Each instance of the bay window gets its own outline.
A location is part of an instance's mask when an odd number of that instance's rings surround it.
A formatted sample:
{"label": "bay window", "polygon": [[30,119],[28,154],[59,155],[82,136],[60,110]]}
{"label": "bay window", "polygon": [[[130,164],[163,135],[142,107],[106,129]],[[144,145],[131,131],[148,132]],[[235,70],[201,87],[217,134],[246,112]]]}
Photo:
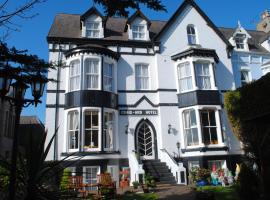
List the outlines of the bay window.
{"label": "bay window", "polygon": [[113,85],[113,64],[105,63],[104,64],[104,79],[103,77],[104,84],[103,82],[104,86],[104,90],[106,91],[110,91],[112,92],[114,90]]}
{"label": "bay window", "polygon": [[194,109],[190,109],[192,110],[187,110],[183,112],[183,118],[184,130],[186,141],[186,145],[189,146],[199,145],[198,129],[197,127],[196,114]]}
{"label": "bay window", "polygon": [[86,23],[86,37],[91,38],[99,38],[100,34],[100,22],[88,21]]}
{"label": "bay window", "polygon": [[69,91],[73,91],[81,89],[80,88],[80,61],[78,60],[73,60],[75,61],[71,61],[69,71]]}
{"label": "bay window", "polygon": [[79,143],[79,113],[76,111],[72,111],[68,113],[68,149],[70,150],[74,150],[78,149]]}
{"label": "bay window", "polygon": [[149,89],[149,78],[148,65],[146,64],[136,64],[135,67],[136,83],[136,89],[138,90],[142,90]]}
{"label": "bay window", "polygon": [[217,129],[216,118],[215,114],[215,110],[202,110],[200,111],[201,123],[201,127],[203,139],[203,141],[205,145],[214,144],[218,144]]}
{"label": "bay window", "polygon": [[98,89],[99,87],[99,61],[95,59],[87,59],[84,61],[84,65],[85,81],[84,79],[85,85],[85,89]]}
{"label": "bay window", "polygon": [[112,150],[114,147],[113,143],[114,141],[114,113],[112,112],[105,112],[104,115],[104,148],[108,150]]}
{"label": "bay window", "polygon": [[200,90],[201,89],[211,89],[211,80],[210,71],[210,67],[208,63],[195,63],[197,84]]}
{"label": "bay window", "polygon": [[145,39],[146,33],[146,29],[145,25],[133,25],[132,28],[132,35],[133,39],[141,40]]}
{"label": "bay window", "polygon": [[99,113],[98,111],[88,110],[84,112],[84,131],[83,129],[84,137],[84,148],[87,150],[95,149],[99,148]]}
{"label": "bay window", "polygon": [[179,91],[181,92],[189,90],[193,90],[192,79],[191,67],[189,62],[187,62],[178,65],[178,77]]}

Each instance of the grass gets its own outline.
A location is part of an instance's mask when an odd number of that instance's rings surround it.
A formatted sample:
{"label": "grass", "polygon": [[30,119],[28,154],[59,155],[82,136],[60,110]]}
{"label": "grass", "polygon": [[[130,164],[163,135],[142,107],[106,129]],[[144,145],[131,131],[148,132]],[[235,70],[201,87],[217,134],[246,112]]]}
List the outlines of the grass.
{"label": "grass", "polygon": [[214,192],[216,200],[239,200],[238,195],[234,186],[230,187],[214,186],[202,186],[204,187],[199,187],[198,186],[197,191],[209,191]]}
{"label": "grass", "polygon": [[127,193],[125,194],[118,199],[121,200],[154,200],[158,199],[158,195],[154,193],[144,194],[143,194]]}

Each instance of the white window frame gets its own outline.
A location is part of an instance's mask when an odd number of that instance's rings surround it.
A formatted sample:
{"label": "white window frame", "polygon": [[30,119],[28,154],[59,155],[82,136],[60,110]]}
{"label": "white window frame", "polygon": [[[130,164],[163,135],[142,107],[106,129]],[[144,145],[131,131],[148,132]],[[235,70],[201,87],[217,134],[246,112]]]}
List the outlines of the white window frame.
{"label": "white window frame", "polygon": [[[80,144],[80,133],[79,135],[80,129],[80,114],[78,110],[76,109],[74,110],[69,110],[67,113],[67,132],[66,130],[67,136],[67,148],[68,152],[75,152],[79,150]],[[77,113],[78,119],[78,130],[77,128],[78,134],[78,140],[77,138],[78,142],[78,148],[71,149],[70,146],[70,132],[72,132],[76,131],[76,129],[72,130],[69,130],[70,124],[70,119],[69,114],[72,113]]]}
{"label": "white window frame", "polygon": [[[199,110],[201,125],[201,132],[203,140],[202,141],[204,144],[205,145],[209,146],[214,145],[218,145],[220,143],[219,140],[219,130],[218,130],[220,121],[217,119],[217,115],[216,112],[218,112],[217,110],[213,109],[203,109]],[[216,139],[217,137],[216,142],[218,143],[213,143],[212,145],[211,141],[212,142],[211,136],[212,138],[212,134],[209,133],[209,142],[210,142],[209,144],[205,144],[204,134],[203,129],[206,128],[209,130],[211,130],[211,128],[215,128],[216,130]],[[205,112],[203,113],[207,112],[208,114],[208,125],[204,126],[202,123],[202,113]],[[210,117],[209,112],[213,112],[214,113],[215,121],[215,126],[211,126],[210,123]]]}
{"label": "white window frame", "polygon": [[[187,147],[191,147],[198,146],[200,144],[199,135],[198,126],[197,121],[196,110],[192,108],[192,109],[185,110],[182,112],[182,116],[183,126],[185,137],[185,143]],[[192,139],[193,141],[191,145],[188,144],[187,137],[187,131],[190,130],[190,134],[192,135]],[[192,126],[191,123],[191,112],[194,112],[195,117],[196,125]],[[196,128],[197,130],[197,136],[198,140],[197,143],[194,143],[194,133],[191,131]],[[189,123],[190,127],[185,127],[187,126],[185,117],[189,116]]]}
{"label": "white window frame", "polygon": [[[241,86],[243,86],[251,82],[251,75],[250,70],[245,68],[241,68],[240,73]],[[246,80],[242,80],[242,74],[243,72],[248,74],[246,74],[248,79],[249,80],[244,79]],[[244,78],[246,78],[245,75]]]}
{"label": "white window frame", "polygon": [[[104,62],[103,77],[103,85],[104,91],[106,91],[113,92],[114,90],[114,64],[112,63]],[[105,69],[107,65],[110,69],[111,66],[111,70],[112,74],[106,74],[106,70]],[[108,85],[110,85],[109,88],[106,83],[110,83]]]}
{"label": "white window frame", "polygon": [[[135,40],[145,40],[146,38],[146,25],[145,25],[135,24],[137,25],[132,25],[132,38]],[[142,30],[139,29],[142,28]],[[134,36],[137,35],[137,37]]]}
{"label": "white window frame", "polygon": [[[83,166],[83,182],[87,184],[96,184],[98,181],[98,176],[100,173],[100,166]],[[93,167],[94,168],[98,170],[97,171],[96,178],[92,177],[90,177],[89,181],[87,180],[86,175],[87,168],[90,168],[92,172]],[[88,186],[90,187],[86,187],[86,189],[91,191],[93,190],[97,190],[97,186]],[[94,183],[93,181],[94,179]]]}
{"label": "white window frame", "polygon": [[234,39],[235,43],[235,45],[236,49],[241,50],[245,50],[246,36],[245,34],[238,34],[240,33],[236,34]]}
{"label": "white window frame", "polygon": [[[212,65],[210,63],[206,62],[201,62],[197,61],[196,63],[195,61],[195,72],[197,83],[197,87],[201,90],[211,90],[213,88],[212,83],[211,69]],[[204,68],[207,64],[208,68],[208,73],[210,74],[204,74],[205,70]],[[209,87],[206,87],[206,83],[205,79],[209,79]],[[201,74],[197,73],[199,72],[198,67],[201,67],[202,68],[201,72],[203,73]],[[199,85],[200,81],[198,80],[200,79],[204,80],[202,82],[203,85]]]}
{"label": "white window frame", "polygon": [[[103,131],[104,135],[103,133],[104,139],[104,150],[107,151],[113,151],[115,148],[115,133],[116,135],[115,121],[116,117],[115,116],[115,112],[110,110],[106,110],[108,109],[104,110],[104,121],[103,119],[104,124],[103,127],[104,127]],[[106,113],[108,113],[112,115],[112,121],[109,121],[111,127],[109,128],[113,129],[111,131],[112,136],[111,134],[111,139],[112,141],[110,147],[106,147],[105,143],[107,143],[107,135],[108,127],[106,127],[105,117]]]}
{"label": "white window frame", "polygon": [[[150,75],[149,64],[143,63],[136,63],[135,66],[135,84],[136,90],[149,90],[150,88]],[[143,74],[139,74],[138,71],[138,67],[147,67],[147,75]],[[147,84],[147,87],[142,87],[143,84],[142,83],[143,80],[145,80]]]}
{"label": "white window frame", "polygon": [[[186,62],[182,63],[179,63],[177,66],[178,85],[179,93],[182,93],[194,90],[193,79],[192,66],[190,62]],[[189,70],[190,74],[188,75],[182,76],[181,73],[180,67],[184,67],[183,66],[185,67],[185,74],[187,72],[187,68],[186,67],[189,67]],[[186,84],[187,88],[182,89],[184,88],[181,86],[181,82],[183,81],[187,81],[185,82]],[[187,83],[189,83],[188,79],[190,79],[190,82],[191,88],[187,87],[190,85]]]}
{"label": "white window frame", "polygon": [[[188,25],[186,29],[187,33],[188,45],[194,45],[198,44],[196,33],[196,29],[195,26],[190,24],[191,25]],[[194,30],[194,34],[193,32]]]}
{"label": "white window frame", "polygon": [[[100,67],[100,59],[88,57],[86,58],[85,58],[83,63],[84,63],[83,67],[84,71],[84,89],[87,90],[96,90],[100,89],[100,76],[101,72]],[[87,68],[86,63],[88,62],[90,63],[97,62],[97,72],[86,72],[86,66]],[[88,86],[87,82],[87,78],[89,75],[90,79],[95,76],[96,78],[97,76],[97,87],[93,87],[93,82],[91,87]]]}
{"label": "white window frame", "polygon": [[[80,59],[76,59],[71,61],[70,60],[69,69],[69,81],[68,79],[69,85],[69,92],[80,90],[81,76],[81,63]],[[72,71],[71,66],[73,63],[77,62],[78,62],[78,73],[74,74],[71,74]],[[73,80],[74,78],[75,82],[74,81],[73,85],[74,83],[76,87],[72,88],[71,85],[71,80]],[[75,84],[76,82],[76,79],[78,79],[78,85]]]}
{"label": "white window frame", "polygon": [[[100,38],[101,32],[101,22],[93,21],[86,21],[85,24],[85,34],[87,38]],[[97,28],[95,28],[95,25],[97,25]],[[95,33],[97,33],[97,36],[95,36]],[[89,33],[91,34],[88,34]]]}
{"label": "white window frame", "polygon": [[[83,108],[82,115],[83,113],[82,132],[82,144],[84,151],[100,151],[101,149],[101,126],[102,128],[101,123],[101,109],[99,108]],[[96,148],[87,148],[85,145],[85,113],[89,111],[92,112],[98,112],[98,124],[97,128],[91,128],[92,132],[94,130],[98,130],[98,147]]]}

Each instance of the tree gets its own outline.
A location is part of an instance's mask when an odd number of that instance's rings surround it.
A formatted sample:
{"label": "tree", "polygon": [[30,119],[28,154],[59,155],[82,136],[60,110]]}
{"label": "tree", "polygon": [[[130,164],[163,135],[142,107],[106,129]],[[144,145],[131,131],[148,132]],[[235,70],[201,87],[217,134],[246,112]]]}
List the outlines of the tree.
{"label": "tree", "polygon": [[36,13],[30,13],[30,12],[34,7],[36,5],[44,2],[48,0],[20,0],[18,4],[17,0],[16,0],[17,6],[16,8],[11,8],[10,4],[12,3],[12,0],[3,0],[0,4],[0,28],[2,29],[3,33],[1,40],[4,41],[11,29],[12,30],[17,30],[21,26],[15,22],[18,19],[30,19],[36,16],[38,14]]}
{"label": "tree", "polygon": [[270,90],[270,74],[267,74],[257,81],[247,85],[234,91],[226,93],[225,98],[225,107],[227,111],[230,123],[232,127],[234,132],[238,138],[243,144],[244,151],[249,161],[256,164],[258,166],[258,170],[262,185],[264,193],[265,199],[270,199],[270,144],[270,125],[269,121],[270,117],[270,100],[269,96]]}
{"label": "tree", "polygon": [[161,0],[93,0],[94,2],[102,6],[105,12],[106,16],[110,17],[115,15],[119,16],[128,17],[129,13],[128,9],[140,9],[140,5],[143,5],[150,9],[152,9],[156,11],[167,11],[165,7],[161,2]]}

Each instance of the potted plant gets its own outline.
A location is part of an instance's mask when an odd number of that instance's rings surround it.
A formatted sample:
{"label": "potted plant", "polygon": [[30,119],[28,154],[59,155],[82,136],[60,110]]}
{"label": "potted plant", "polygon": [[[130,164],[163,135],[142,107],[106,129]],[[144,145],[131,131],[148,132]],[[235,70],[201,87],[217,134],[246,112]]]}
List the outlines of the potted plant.
{"label": "potted plant", "polygon": [[138,189],[138,188],[140,184],[138,181],[136,181],[132,182],[132,184],[134,189]]}
{"label": "potted plant", "polygon": [[204,186],[208,184],[208,181],[210,178],[211,173],[209,169],[200,168],[198,171],[197,176],[197,186]]}

